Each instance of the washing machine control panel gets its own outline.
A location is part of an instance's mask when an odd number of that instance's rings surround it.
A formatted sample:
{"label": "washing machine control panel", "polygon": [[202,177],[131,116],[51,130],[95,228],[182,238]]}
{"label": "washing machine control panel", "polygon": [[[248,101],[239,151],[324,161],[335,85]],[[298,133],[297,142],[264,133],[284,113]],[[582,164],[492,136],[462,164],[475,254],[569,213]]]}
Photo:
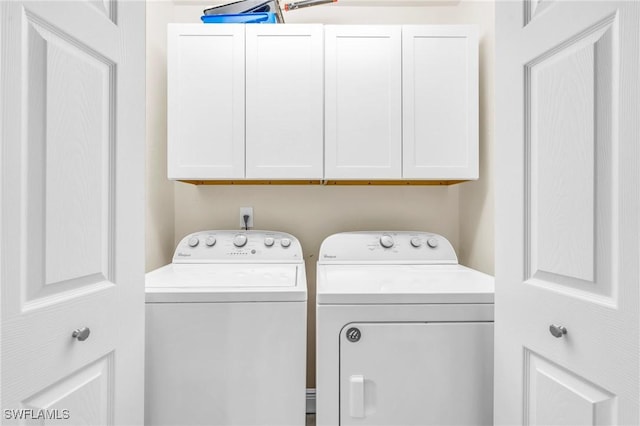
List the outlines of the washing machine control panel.
{"label": "washing machine control panel", "polygon": [[174,254],[173,263],[217,263],[240,262],[254,263],[267,262],[282,263],[303,261],[302,249],[298,240],[293,236],[287,233],[274,231],[261,231],[251,230],[245,231],[211,230],[198,232],[185,236],[179,243]]}
{"label": "washing machine control panel", "polygon": [[457,264],[458,262],[455,251],[449,241],[441,235],[426,232],[394,231],[382,232],[373,231],[369,232],[351,232],[335,234],[325,239],[321,245],[319,263],[393,263],[430,264]]}

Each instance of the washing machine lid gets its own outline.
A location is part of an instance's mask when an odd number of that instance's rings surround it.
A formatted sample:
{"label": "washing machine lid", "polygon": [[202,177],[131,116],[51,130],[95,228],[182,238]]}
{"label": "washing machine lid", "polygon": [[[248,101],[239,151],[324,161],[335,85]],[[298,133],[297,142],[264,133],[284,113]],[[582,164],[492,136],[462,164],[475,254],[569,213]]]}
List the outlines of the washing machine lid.
{"label": "washing machine lid", "polygon": [[280,301],[303,301],[307,299],[306,279],[304,264],[183,264],[172,263],[146,274],[146,302],[151,303],[192,302],[257,302]]}
{"label": "washing machine lid", "polygon": [[461,265],[326,265],[319,264],[317,274],[317,304],[324,304],[492,304],[494,300],[494,278],[488,275]]}

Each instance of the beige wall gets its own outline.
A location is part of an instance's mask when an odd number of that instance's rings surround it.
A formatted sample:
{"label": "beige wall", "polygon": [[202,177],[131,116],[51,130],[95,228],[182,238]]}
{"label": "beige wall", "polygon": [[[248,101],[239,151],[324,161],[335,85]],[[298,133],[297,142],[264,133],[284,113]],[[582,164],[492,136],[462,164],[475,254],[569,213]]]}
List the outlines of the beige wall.
{"label": "beige wall", "polygon": [[166,157],[166,38],[166,24],[173,20],[173,3],[169,1],[147,2],[146,38],[146,186],[146,271],[152,270],[170,262],[174,247],[174,224],[175,220],[174,209],[174,183],[167,180]]}
{"label": "beige wall", "polygon": [[255,228],[286,231],[298,237],[304,247],[307,270],[309,295],[308,352],[308,387],[314,387],[315,353],[315,261],[322,239],[333,233],[351,230],[426,230],[442,234],[450,240],[458,252],[462,263],[489,273],[493,271],[493,3],[481,1],[462,2],[452,6],[408,7],[321,6],[287,13],[284,18],[290,23],[317,22],[331,24],[479,24],[481,37],[481,181],[449,186],[197,186],[181,183],[169,183],[166,179],[166,73],[166,22],[198,22],[203,6],[162,1],[147,3],[147,113],[148,131],[147,270],[169,263],[175,245],[185,234],[204,229],[238,229],[239,208],[245,206],[254,207]]}
{"label": "beige wall", "polygon": [[480,180],[460,184],[459,219],[460,223],[458,253],[461,263],[493,275],[494,271],[494,104],[494,68],[495,58],[494,53],[495,41],[494,18],[494,1],[479,1],[468,9],[480,27]]}

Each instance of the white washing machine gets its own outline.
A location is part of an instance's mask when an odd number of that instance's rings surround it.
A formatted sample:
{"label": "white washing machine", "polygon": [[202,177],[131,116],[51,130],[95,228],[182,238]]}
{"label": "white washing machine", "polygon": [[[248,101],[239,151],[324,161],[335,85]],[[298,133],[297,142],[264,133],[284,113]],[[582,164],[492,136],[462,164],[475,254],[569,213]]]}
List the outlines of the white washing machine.
{"label": "white washing machine", "polygon": [[307,291],[305,269],[301,245],[295,237],[281,232],[255,231],[205,231],[188,235],[177,246],[172,263],[146,274],[146,312],[145,423],[149,425],[280,425],[303,426],[305,422],[306,400],[306,309]]}
{"label": "white washing machine", "polygon": [[493,353],[494,281],[492,277],[458,264],[455,251],[447,239],[439,235],[421,232],[355,232],[331,235],[322,243],[317,269],[317,406],[317,424],[322,426],[371,425],[401,426],[408,425],[493,425]]}

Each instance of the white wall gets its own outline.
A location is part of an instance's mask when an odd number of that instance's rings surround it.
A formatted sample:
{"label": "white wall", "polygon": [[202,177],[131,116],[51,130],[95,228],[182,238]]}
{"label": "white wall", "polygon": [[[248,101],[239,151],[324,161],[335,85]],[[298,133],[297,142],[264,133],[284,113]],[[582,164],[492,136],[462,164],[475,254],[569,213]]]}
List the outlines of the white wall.
{"label": "white wall", "polygon": [[149,2],[147,8],[147,118],[148,126],[147,270],[169,263],[175,244],[187,233],[208,229],[238,229],[239,206],[254,207],[255,228],[287,231],[298,237],[304,249],[307,269],[309,297],[309,357],[308,387],[314,387],[315,353],[315,263],[320,244],[324,238],[332,233],[351,230],[426,230],[442,234],[450,240],[458,252],[461,263],[493,274],[493,56],[494,32],[493,1],[464,1],[452,4],[423,7],[342,6],[338,5],[320,6],[285,13],[285,20],[290,23],[316,22],[335,24],[479,24],[481,40],[480,116],[481,154],[480,181],[450,186],[217,186],[197,186],[181,183],[171,183],[166,180],[166,22],[198,22],[202,11],[209,3],[196,4],[178,1]]}

